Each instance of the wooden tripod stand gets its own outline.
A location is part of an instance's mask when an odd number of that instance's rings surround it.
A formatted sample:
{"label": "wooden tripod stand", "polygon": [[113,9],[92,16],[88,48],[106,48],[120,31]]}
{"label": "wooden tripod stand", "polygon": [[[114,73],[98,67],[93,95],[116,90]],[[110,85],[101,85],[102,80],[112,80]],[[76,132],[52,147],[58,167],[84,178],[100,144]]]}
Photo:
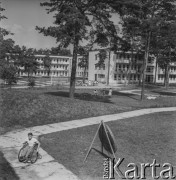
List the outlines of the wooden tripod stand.
{"label": "wooden tripod stand", "polygon": [[[106,126],[103,121],[101,121],[96,132],[94,137],[89,148],[85,158],[84,161],[85,162],[89,155],[92,149],[96,150],[96,151],[101,153],[102,155],[106,155],[103,152],[104,146],[104,142],[102,142],[106,139],[103,140],[103,133],[104,133],[108,142],[109,148],[112,151],[108,151],[107,150],[108,154],[112,154],[115,159],[116,163],[117,161],[117,159],[115,155],[114,149],[112,145],[112,141],[111,143],[110,138],[107,132],[108,130]],[[101,152],[97,150],[94,148],[93,147],[94,142],[98,134],[99,133],[100,133],[99,135],[101,136],[101,140],[100,138],[101,144]],[[116,143],[114,142],[113,142],[114,144]],[[100,131],[101,128],[101,133]]]}

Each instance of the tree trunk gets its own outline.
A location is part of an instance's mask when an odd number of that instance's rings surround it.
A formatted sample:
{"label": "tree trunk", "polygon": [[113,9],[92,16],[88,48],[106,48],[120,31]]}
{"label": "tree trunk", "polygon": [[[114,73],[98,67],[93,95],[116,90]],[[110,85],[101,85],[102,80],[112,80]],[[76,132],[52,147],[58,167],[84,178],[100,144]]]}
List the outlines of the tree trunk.
{"label": "tree trunk", "polygon": [[158,63],[157,62],[158,56],[156,56],[156,60],[155,69],[155,75],[154,84],[156,84],[157,73],[157,69]]}
{"label": "tree trunk", "polygon": [[167,64],[165,68],[165,83],[164,81],[165,85],[164,83],[166,89],[168,89],[169,83],[169,65]]}
{"label": "tree trunk", "polygon": [[83,78],[83,85],[85,82],[86,71],[86,67],[84,67]]}
{"label": "tree trunk", "polygon": [[131,43],[132,48],[131,53],[131,57],[129,61],[129,69],[127,71],[127,84],[131,84],[130,83],[131,69],[133,61],[133,57],[134,51],[133,49],[134,41],[132,36]]}
{"label": "tree trunk", "polygon": [[147,35],[147,39],[145,53],[145,57],[143,63],[143,68],[142,81],[141,96],[141,100],[145,99],[144,98],[145,83],[146,69],[146,67],[148,59],[149,53],[150,43],[151,31],[149,31]]}
{"label": "tree trunk", "polygon": [[130,84],[130,79],[131,73],[131,69],[133,61],[133,47],[132,50],[131,59],[128,61],[130,61],[129,64],[129,68],[127,72],[127,83]]}
{"label": "tree trunk", "polygon": [[108,67],[107,80],[107,85],[109,85],[109,81],[110,71],[110,62],[111,54],[111,50],[109,50],[109,56],[108,63]]}
{"label": "tree trunk", "polygon": [[165,86],[167,90],[169,86],[169,73],[170,69],[171,55],[171,45],[169,48],[169,61],[166,65],[165,74]]}
{"label": "tree trunk", "polygon": [[70,84],[70,89],[69,96],[70,98],[74,98],[75,88],[76,74],[77,59],[78,45],[79,41],[76,37],[74,44],[73,51],[72,67],[71,73]]}
{"label": "tree trunk", "polygon": [[142,71],[140,69],[140,72],[139,77],[140,75],[138,85],[141,86],[142,78]]}

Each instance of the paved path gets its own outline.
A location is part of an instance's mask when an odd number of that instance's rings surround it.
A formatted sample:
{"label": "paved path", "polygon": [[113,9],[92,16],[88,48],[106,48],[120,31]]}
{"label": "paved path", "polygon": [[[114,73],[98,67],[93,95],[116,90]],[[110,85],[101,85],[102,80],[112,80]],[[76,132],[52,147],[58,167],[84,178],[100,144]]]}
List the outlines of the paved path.
{"label": "paved path", "polygon": [[17,155],[22,143],[26,137],[28,132],[32,132],[36,136],[71,129],[90,125],[99,124],[102,120],[105,122],[114,121],[122,119],[129,118],[137,116],[159,112],[170,111],[176,111],[176,107],[170,107],[166,108],[157,108],[137,110],[133,111],[116,114],[96,117],[88,118],[77,120],[52,124],[40,126],[35,126],[35,127],[18,130],[7,133],[4,135],[0,136],[0,149],[4,154],[4,155],[7,160],[15,170],[15,171],[21,180],[79,180],[72,172],[68,170],[61,164],[55,161],[53,157],[50,156],[47,152],[40,148],[40,152],[42,156],[42,159],[39,159],[36,163],[31,165],[27,164],[19,163],[17,157]]}

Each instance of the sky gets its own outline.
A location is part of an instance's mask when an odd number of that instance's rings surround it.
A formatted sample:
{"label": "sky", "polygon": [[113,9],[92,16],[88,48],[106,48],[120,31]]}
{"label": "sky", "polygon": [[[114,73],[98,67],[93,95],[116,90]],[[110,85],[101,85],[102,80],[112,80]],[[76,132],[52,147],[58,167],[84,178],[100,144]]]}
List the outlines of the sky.
{"label": "sky", "polygon": [[[12,38],[15,42],[16,45],[25,46],[34,48],[38,49],[43,48],[48,48],[55,47],[57,46],[55,38],[54,38],[47,36],[47,37],[42,34],[38,33],[35,29],[36,26],[42,27],[46,27],[54,25],[53,24],[54,19],[51,14],[47,14],[46,7],[42,7],[40,6],[40,2],[44,2],[46,0],[0,0],[1,3],[2,1],[2,7],[6,9],[1,13],[6,16],[8,19],[3,20],[0,22],[0,26],[5,28],[11,31],[14,35],[7,38]],[[117,23],[118,19],[115,15],[112,19]],[[68,47],[70,48],[72,52],[72,46]]]}
{"label": "sky", "polygon": [[28,47],[37,48],[37,49],[42,48],[48,48],[55,47],[57,46],[56,41],[55,39],[51,37],[47,37],[42,34],[39,34],[35,29],[36,26],[45,27],[51,26],[52,25],[54,20],[52,16],[47,14],[45,8],[40,6],[40,2],[44,1],[42,0],[0,0],[1,3],[2,1],[2,7],[6,10],[1,13],[4,15],[8,18],[0,22],[0,26],[5,28],[11,31],[15,35],[9,37],[15,40],[15,44],[17,44],[21,46],[24,45]]}

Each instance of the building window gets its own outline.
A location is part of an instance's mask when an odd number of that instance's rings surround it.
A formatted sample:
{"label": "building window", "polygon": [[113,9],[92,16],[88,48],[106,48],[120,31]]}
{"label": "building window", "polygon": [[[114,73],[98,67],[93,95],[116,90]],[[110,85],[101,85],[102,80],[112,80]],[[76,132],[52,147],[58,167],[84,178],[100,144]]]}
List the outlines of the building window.
{"label": "building window", "polygon": [[125,65],[123,65],[123,69],[125,72]]}
{"label": "building window", "polygon": [[153,66],[147,66],[146,72],[148,72],[152,73],[154,68]]}
{"label": "building window", "polygon": [[105,75],[103,74],[98,74],[98,78],[105,78]]}
{"label": "building window", "polygon": [[153,64],[154,62],[154,57],[149,57],[148,59],[148,63]]}
{"label": "building window", "polygon": [[114,74],[114,80],[117,80],[117,74]]}
{"label": "building window", "polygon": [[136,75],[134,75],[134,80],[136,80]]}
{"label": "building window", "polygon": [[116,62],[116,66],[115,70],[116,72],[118,68],[118,64]]}
{"label": "building window", "polygon": [[134,79],[133,78],[133,75],[130,75],[130,80]]}
{"label": "building window", "polygon": [[118,80],[121,80],[121,75],[118,75]]}
{"label": "building window", "polygon": [[95,55],[95,60],[98,60],[98,54]]}

